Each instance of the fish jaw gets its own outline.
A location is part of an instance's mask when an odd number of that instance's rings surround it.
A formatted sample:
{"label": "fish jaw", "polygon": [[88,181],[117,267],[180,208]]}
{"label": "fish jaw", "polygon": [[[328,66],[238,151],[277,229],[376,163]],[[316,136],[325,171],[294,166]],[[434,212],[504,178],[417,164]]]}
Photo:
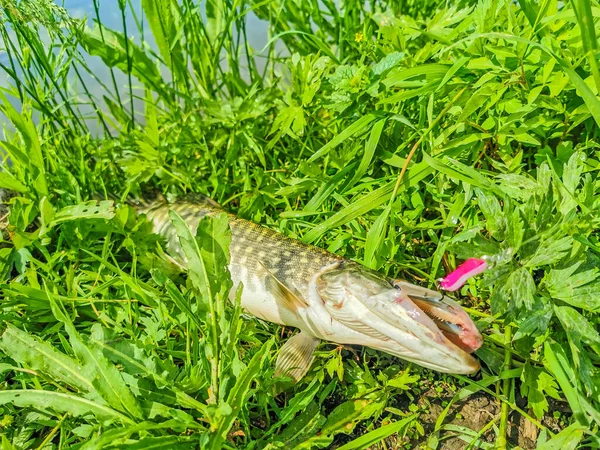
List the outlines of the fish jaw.
{"label": "fish jaw", "polygon": [[336,267],[316,278],[316,291],[332,323],[339,323],[353,332],[345,334],[341,331],[334,333],[335,339],[328,337],[322,338],[335,342],[351,344],[357,343],[398,356],[404,359],[441,372],[460,374],[471,374],[477,372],[480,367],[479,362],[467,352],[448,339],[432,319],[412,301],[406,293],[394,287],[384,279],[365,270],[354,264],[347,269]]}
{"label": "fish jaw", "polygon": [[418,286],[399,280],[393,280],[392,285],[404,293],[424,312],[433,320],[447,338],[456,345],[468,352],[471,353],[479,349],[483,343],[483,338],[475,324],[464,309],[455,301],[444,295],[438,292]]}
{"label": "fish jaw", "polygon": [[[398,307],[405,310],[407,315],[417,322],[409,332],[420,341],[418,347],[420,351],[417,356],[408,359],[421,365],[444,373],[465,374],[474,374],[480,369],[479,361],[453,339],[442,329],[409,297],[401,293],[396,299],[394,305],[394,312],[401,317],[401,312]],[[385,315],[383,319],[391,316]],[[395,313],[392,317],[396,317]]]}
{"label": "fish jaw", "polygon": [[[382,299],[376,298],[370,299],[370,309],[379,320],[379,325],[374,321],[373,326],[384,327],[393,338],[394,342],[388,352],[404,358],[418,364],[444,373],[465,374],[474,374],[481,368],[478,360],[452,341],[423,310],[404,293],[389,292]],[[412,354],[406,356],[405,349],[410,349]],[[391,296],[392,302],[388,301]]]}

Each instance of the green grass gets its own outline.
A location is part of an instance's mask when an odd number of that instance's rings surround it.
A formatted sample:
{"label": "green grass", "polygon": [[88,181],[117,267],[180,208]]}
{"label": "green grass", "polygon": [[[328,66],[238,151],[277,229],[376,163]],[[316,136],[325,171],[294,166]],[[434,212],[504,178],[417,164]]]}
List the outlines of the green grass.
{"label": "green grass", "polygon": [[[87,26],[50,2],[0,0],[1,67],[11,84],[0,96],[7,131],[0,146],[12,164],[0,167],[0,188],[15,191],[1,245],[0,428],[3,449],[91,448],[413,448],[418,442],[437,449],[454,436],[471,448],[515,448],[513,425],[523,416],[535,425],[538,449],[600,448],[600,271],[598,149],[600,115],[597,28],[600,6],[597,2],[522,1],[428,2],[286,1],[141,1],[143,14],[135,17],[130,2],[119,2],[123,25],[133,23],[155,37],[156,49],[128,37],[132,30]],[[168,264],[147,222],[121,203],[91,201],[96,192],[123,199],[157,190],[174,197],[191,191],[207,194],[239,215],[393,275],[429,286],[468,256],[498,255],[497,265],[456,293],[485,336],[481,373],[472,378],[437,374],[366,348],[353,352],[324,343],[306,379],[275,397],[274,360],[288,330],[240,315],[239,306],[224,302],[231,282],[220,270],[229,258],[205,250],[227,244],[230,232],[222,218],[204,223],[197,239],[173,216],[192,264],[184,275]],[[472,429],[452,422],[453,407],[481,394],[499,407],[482,428]],[[246,17],[251,11],[268,24],[270,39],[264,53],[247,45]],[[100,58],[112,74],[100,93],[86,89],[86,80],[95,78],[88,55]],[[436,420],[426,422],[437,404]]]}

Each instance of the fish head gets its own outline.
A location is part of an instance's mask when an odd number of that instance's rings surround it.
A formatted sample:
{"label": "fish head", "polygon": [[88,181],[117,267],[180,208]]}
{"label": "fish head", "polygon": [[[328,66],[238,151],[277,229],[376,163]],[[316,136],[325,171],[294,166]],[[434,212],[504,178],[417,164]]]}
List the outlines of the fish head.
{"label": "fish head", "polygon": [[415,295],[424,289],[408,283],[392,281],[357,264],[342,263],[321,273],[315,283],[317,292],[331,318],[352,329],[354,336],[351,343],[362,343],[369,347],[386,352],[435,370],[447,373],[468,374],[478,372],[480,364],[470,353],[482,345],[481,335],[465,311],[455,302],[440,294],[435,298],[430,293],[435,291],[425,290],[425,295]]}

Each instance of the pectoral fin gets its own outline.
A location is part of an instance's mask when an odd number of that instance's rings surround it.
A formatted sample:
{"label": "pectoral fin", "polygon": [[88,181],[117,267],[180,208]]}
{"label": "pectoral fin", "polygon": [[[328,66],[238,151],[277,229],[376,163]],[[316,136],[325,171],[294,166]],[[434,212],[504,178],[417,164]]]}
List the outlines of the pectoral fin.
{"label": "pectoral fin", "polygon": [[304,308],[308,306],[307,302],[303,300],[300,296],[295,293],[282,282],[261,262],[259,263],[267,273],[267,279],[265,284],[268,291],[276,297],[279,303],[290,311],[295,312],[300,308]]}
{"label": "pectoral fin", "polygon": [[275,376],[289,376],[297,382],[308,372],[314,358],[314,351],[319,343],[319,339],[302,331],[289,339],[281,348],[276,361],[275,372]]}

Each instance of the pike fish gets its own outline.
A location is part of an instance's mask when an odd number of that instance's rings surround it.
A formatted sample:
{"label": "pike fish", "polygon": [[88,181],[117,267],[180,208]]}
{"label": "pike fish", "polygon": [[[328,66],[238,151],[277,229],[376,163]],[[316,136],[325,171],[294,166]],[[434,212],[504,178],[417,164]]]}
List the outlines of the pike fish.
{"label": "pike fish", "polygon": [[[482,337],[471,319],[458,303],[441,293],[399,280],[390,279],[357,263],[321,249],[290,238],[278,232],[227,213],[232,235],[230,247],[230,270],[234,287],[231,292],[235,293],[238,283],[243,283],[241,305],[248,313],[266,321],[297,328],[301,331],[282,345],[276,363],[276,376],[285,375],[297,381],[305,375],[312,364],[314,351],[321,340],[335,343],[366,346],[440,372],[460,374],[470,374],[479,371],[479,362],[470,354],[482,345]],[[145,214],[152,223],[154,232],[165,237],[167,251],[176,262],[185,267],[185,257],[168,215],[169,209],[177,212],[187,223],[195,234],[200,218],[225,212],[218,204],[210,199],[202,197],[191,200],[180,200],[170,204],[160,201],[138,207],[138,213]]]}

